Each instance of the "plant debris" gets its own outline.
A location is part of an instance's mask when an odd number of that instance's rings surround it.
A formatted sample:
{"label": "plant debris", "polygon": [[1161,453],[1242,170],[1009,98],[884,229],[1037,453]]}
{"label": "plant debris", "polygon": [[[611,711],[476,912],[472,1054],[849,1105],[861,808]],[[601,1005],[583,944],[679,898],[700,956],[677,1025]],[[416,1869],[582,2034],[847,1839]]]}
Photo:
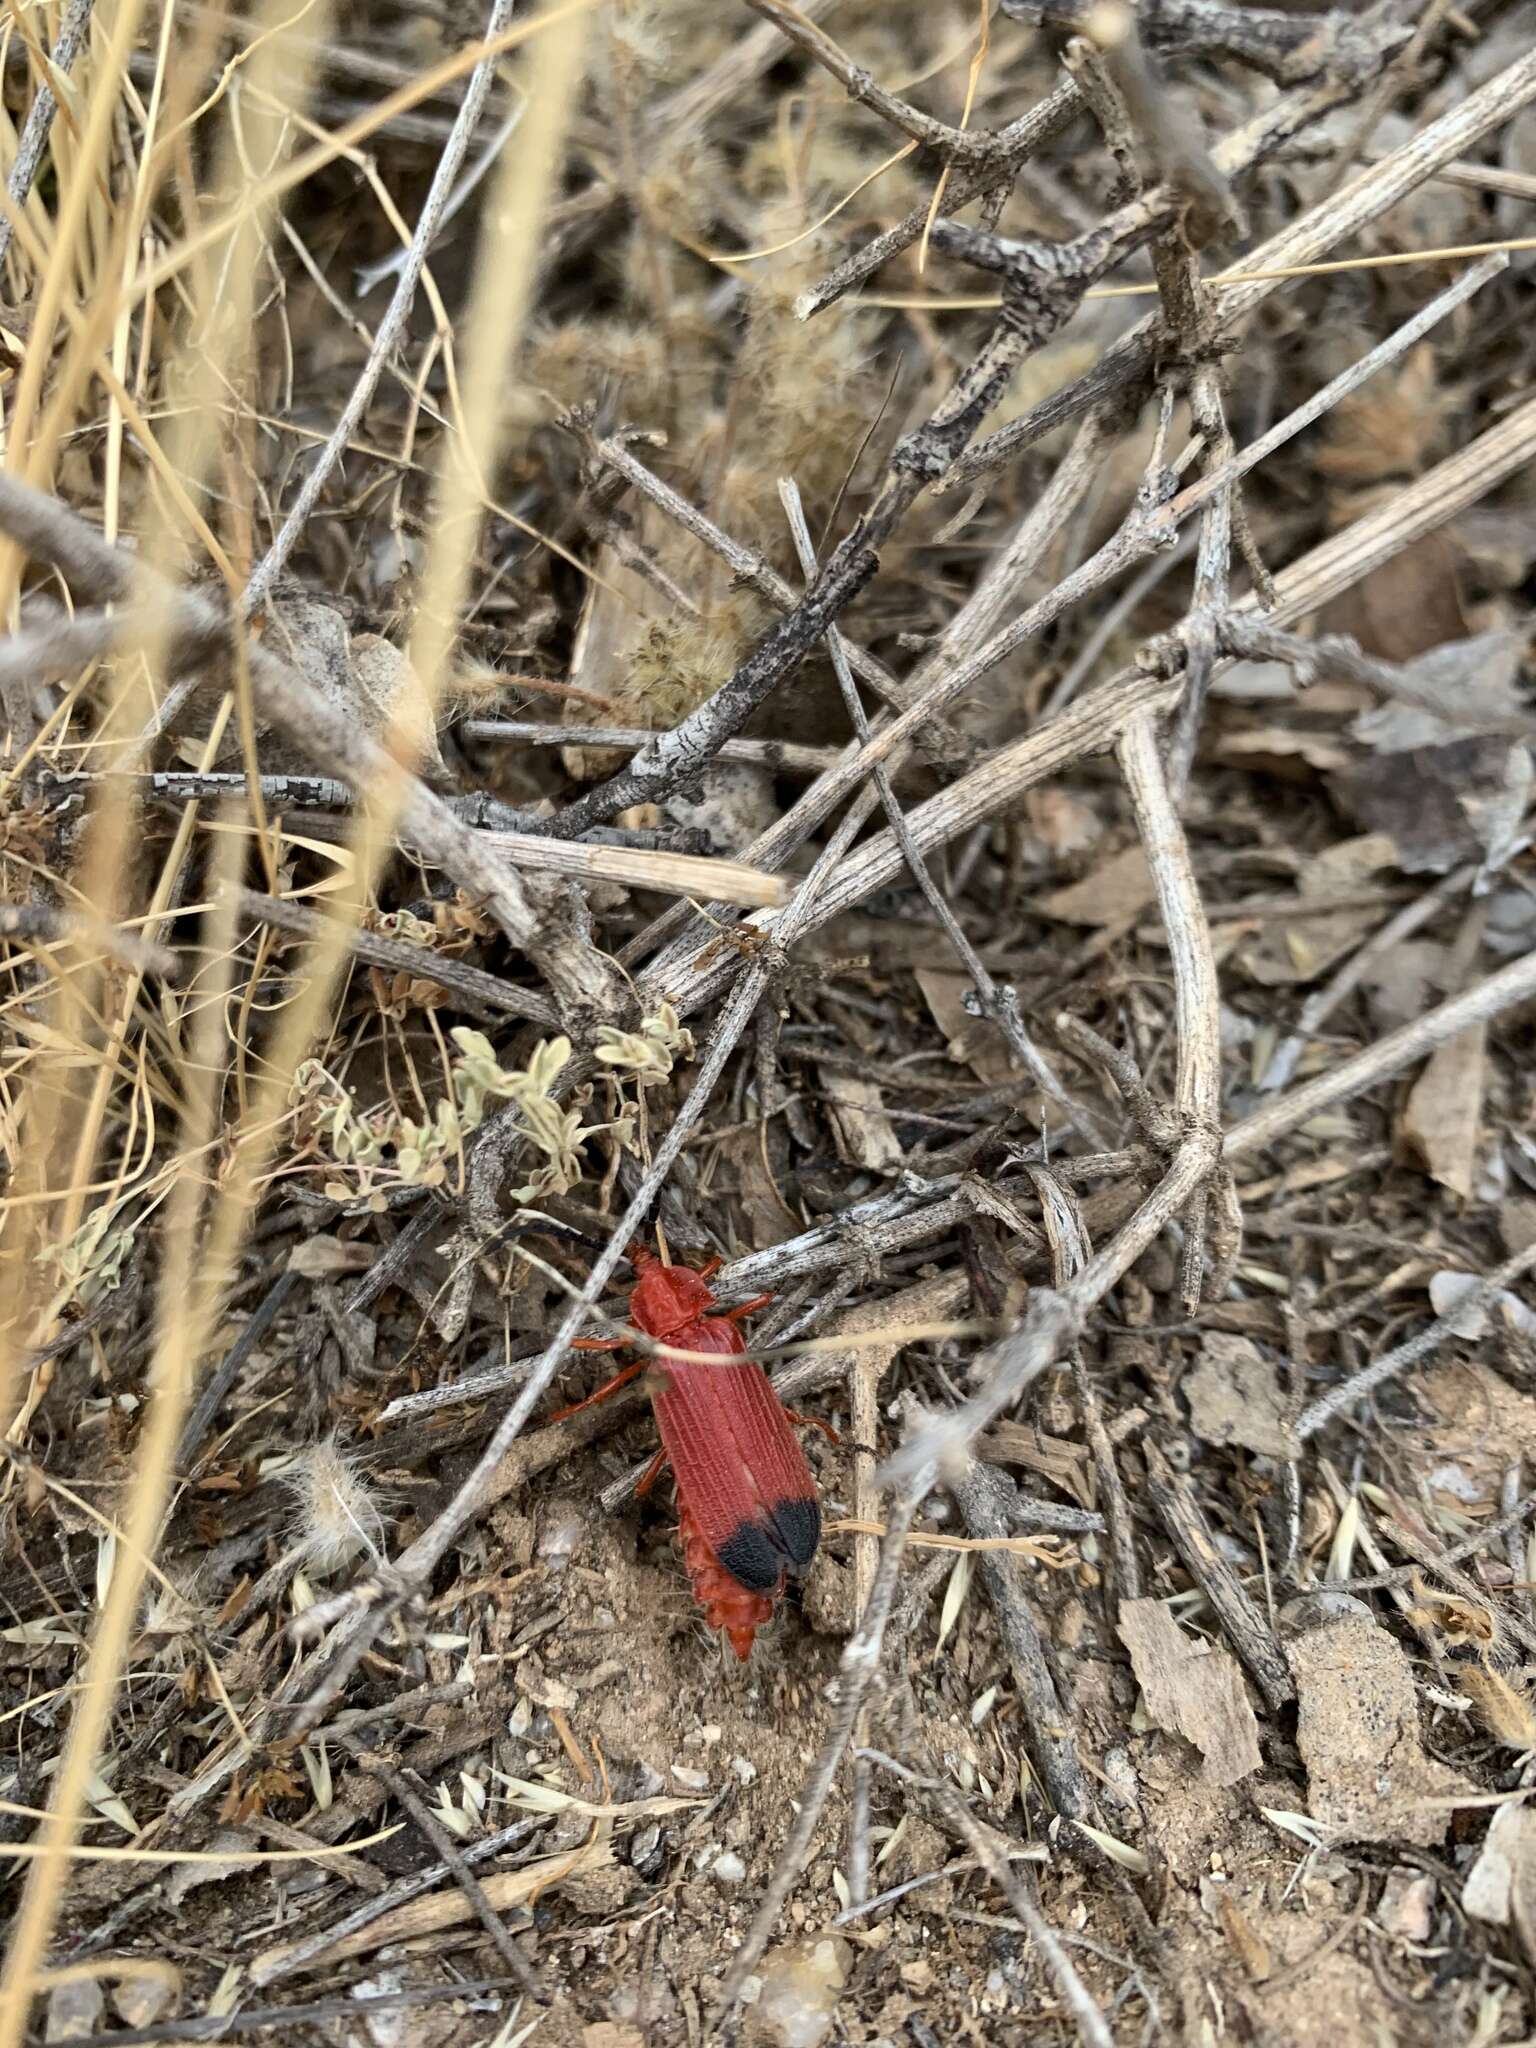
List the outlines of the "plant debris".
{"label": "plant debris", "polygon": [[[0,263],[0,1435],[5,1921],[0,2040],[320,2039],[465,2048],[1080,2042],[1513,2042],[1536,2037],[1536,1867],[1525,1800],[1536,1741],[1536,808],[1536,414],[1528,248],[1536,186],[1536,3],[1282,5],[636,0],[193,10],[19,10],[6,46]],[[699,1269],[805,1437],[821,1546],[740,1665],[701,1624],[689,1580],[738,1586],[658,1467],[651,1401],[683,1369],[630,1343],[634,1247]]]}

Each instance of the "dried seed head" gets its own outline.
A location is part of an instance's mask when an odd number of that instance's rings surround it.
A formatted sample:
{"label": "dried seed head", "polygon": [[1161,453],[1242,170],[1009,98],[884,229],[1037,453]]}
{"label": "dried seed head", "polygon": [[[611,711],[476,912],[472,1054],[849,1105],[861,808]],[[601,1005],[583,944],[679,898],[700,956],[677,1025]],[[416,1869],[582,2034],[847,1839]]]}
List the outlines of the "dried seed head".
{"label": "dried seed head", "polygon": [[640,627],[628,652],[623,673],[615,678],[614,694],[625,706],[632,706],[641,723],[661,727],[671,727],[711,695],[734,670],[742,644],[728,622],[683,616],[648,622]]}
{"label": "dried seed head", "polygon": [[377,1558],[383,1547],[383,1519],[355,1460],[347,1456],[332,1436],[303,1449],[284,1476],[296,1501],[296,1545],[305,1563],[320,1574],[332,1572],[364,1555]]}

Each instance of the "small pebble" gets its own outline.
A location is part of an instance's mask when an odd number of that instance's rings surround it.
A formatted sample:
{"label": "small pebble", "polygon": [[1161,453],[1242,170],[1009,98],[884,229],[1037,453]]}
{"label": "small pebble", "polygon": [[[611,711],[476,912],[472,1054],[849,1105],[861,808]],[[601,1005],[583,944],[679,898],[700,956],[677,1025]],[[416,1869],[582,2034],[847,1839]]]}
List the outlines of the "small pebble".
{"label": "small pebble", "polygon": [[119,1981],[113,1989],[112,2001],[118,2015],[127,2027],[133,2029],[150,2028],[166,2012],[176,1994],[172,1974],[168,1971],[165,1976],[128,1976]]}
{"label": "small pebble", "polygon": [[79,2040],[97,2032],[103,2011],[104,1999],[101,1984],[92,1978],[58,1984],[49,1995],[44,2026],[44,2040],[49,2043]]}
{"label": "small pebble", "polygon": [[746,1866],[742,1858],[733,1851],[725,1851],[715,1859],[711,1874],[723,1885],[732,1886],[742,1883],[747,1875]]}

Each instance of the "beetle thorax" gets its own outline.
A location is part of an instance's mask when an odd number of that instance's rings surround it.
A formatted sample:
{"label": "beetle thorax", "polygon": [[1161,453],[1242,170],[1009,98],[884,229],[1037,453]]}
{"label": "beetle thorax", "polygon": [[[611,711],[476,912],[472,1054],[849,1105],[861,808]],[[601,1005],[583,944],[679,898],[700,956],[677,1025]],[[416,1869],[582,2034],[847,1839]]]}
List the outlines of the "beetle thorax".
{"label": "beetle thorax", "polygon": [[653,1336],[664,1339],[700,1320],[713,1308],[715,1299],[707,1282],[687,1266],[662,1266],[658,1264],[646,1267],[632,1292],[630,1311],[635,1326]]}

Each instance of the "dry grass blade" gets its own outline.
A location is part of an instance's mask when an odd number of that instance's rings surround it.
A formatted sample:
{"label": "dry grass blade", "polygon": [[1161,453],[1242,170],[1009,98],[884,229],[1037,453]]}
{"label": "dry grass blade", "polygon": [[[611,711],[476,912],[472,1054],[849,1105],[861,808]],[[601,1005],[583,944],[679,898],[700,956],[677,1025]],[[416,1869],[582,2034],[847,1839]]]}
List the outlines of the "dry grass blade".
{"label": "dry grass blade", "polygon": [[[13,7],[1,145],[0,483],[0,1565],[11,1860],[0,2040],[341,2032],[429,2029],[692,2048],[744,2024],[763,2040],[994,2035],[1303,2037],[1325,2005],[1347,2032],[1488,2041],[1536,2034],[1532,1987],[1507,1961],[1528,1823],[1509,1803],[1531,1735],[1536,1184],[1523,1033],[1536,1006],[1529,662],[1536,549],[1528,163],[1536,71],[1518,7],[1286,9],[1161,0],[1129,26],[1074,0],[931,9],[753,0],[744,21],[698,0],[475,0],[437,16],[343,0],[235,11]],[[599,1406],[593,1345],[632,1353]]]}

